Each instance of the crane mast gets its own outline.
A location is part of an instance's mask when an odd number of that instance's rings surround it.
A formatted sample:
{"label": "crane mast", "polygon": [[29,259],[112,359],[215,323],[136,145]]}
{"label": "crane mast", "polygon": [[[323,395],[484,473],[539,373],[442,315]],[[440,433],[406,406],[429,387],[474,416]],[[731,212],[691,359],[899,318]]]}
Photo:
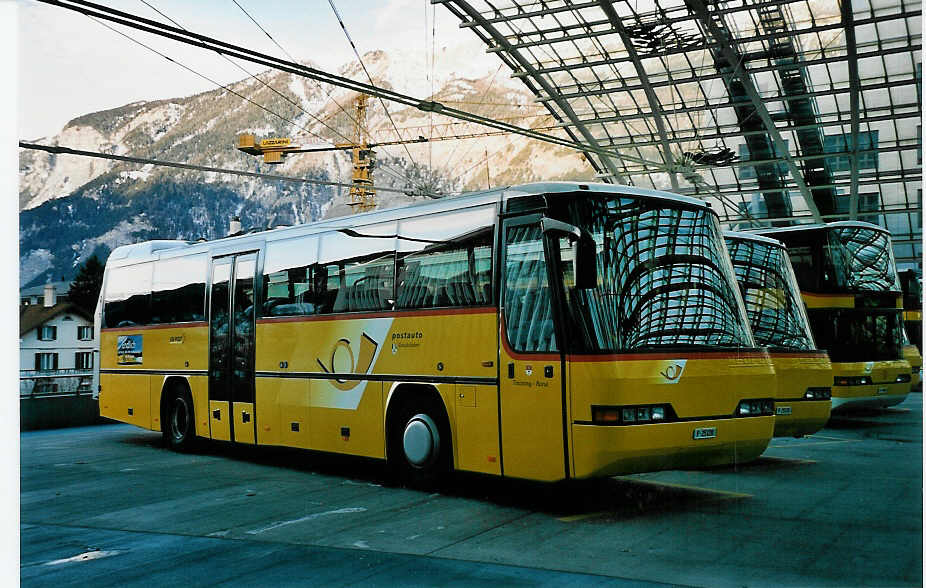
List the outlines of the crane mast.
{"label": "crane mast", "polygon": [[369,97],[364,94],[359,94],[355,100],[354,109],[355,113],[353,142],[336,144],[336,146],[351,149],[353,171],[348,204],[356,212],[362,212],[371,210],[375,208],[375,190],[373,186],[373,173],[376,163],[375,153],[369,145],[369,140],[366,128],[367,101]]}

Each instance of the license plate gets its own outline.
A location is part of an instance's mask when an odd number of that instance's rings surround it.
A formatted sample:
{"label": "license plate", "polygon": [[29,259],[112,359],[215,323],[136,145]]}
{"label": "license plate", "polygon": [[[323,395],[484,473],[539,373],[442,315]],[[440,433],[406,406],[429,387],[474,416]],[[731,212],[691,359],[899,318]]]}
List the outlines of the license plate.
{"label": "license plate", "polygon": [[877,394],[886,394],[887,392],[887,388],[885,387],[879,387],[877,390]]}
{"label": "license plate", "polygon": [[791,415],[792,413],[792,408],[789,406],[779,406],[781,407],[776,407],[776,415]]}
{"label": "license plate", "polygon": [[706,427],[704,428],[697,428],[693,430],[693,439],[695,440],[715,438],[717,435],[717,431],[716,427]]}

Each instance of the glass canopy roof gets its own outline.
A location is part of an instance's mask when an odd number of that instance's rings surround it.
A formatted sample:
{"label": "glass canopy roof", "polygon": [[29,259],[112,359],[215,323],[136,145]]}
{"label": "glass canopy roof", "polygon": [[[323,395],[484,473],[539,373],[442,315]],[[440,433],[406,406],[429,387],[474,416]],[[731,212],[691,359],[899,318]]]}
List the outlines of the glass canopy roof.
{"label": "glass canopy roof", "polygon": [[433,0],[451,11],[488,46],[552,113],[565,136],[591,147],[585,156],[603,180],[668,190],[707,199],[726,223],[735,228],[852,219],[866,220],[890,229],[899,267],[916,267],[922,255],[921,114],[921,3],[905,0],[501,0]]}

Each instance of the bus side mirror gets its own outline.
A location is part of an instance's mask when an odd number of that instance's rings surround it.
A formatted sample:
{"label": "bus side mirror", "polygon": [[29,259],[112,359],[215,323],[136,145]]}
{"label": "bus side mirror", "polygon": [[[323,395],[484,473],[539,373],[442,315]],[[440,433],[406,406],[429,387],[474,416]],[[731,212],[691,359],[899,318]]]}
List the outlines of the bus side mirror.
{"label": "bus side mirror", "polygon": [[590,234],[573,225],[543,216],[540,222],[543,234],[550,233],[563,235],[576,242],[575,276],[576,288],[581,289],[591,289],[597,287],[596,256],[596,244]]}
{"label": "bus side mirror", "polygon": [[592,237],[585,233],[577,242],[575,265],[575,281],[577,289],[591,289],[597,287],[596,245]]}

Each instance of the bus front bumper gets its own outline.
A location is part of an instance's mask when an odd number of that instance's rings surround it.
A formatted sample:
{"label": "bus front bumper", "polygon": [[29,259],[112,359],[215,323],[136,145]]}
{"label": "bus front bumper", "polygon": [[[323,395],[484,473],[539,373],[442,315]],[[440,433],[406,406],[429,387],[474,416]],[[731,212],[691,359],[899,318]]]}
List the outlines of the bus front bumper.
{"label": "bus front bumper", "polygon": [[776,411],[774,437],[799,437],[812,434],[822,429],[830,417],[832,403],[831,400],[776,399],[775,403]]}
{"label": "bus front bumper", "polygon": [[832,412],[837,413],[862,408],[882,408],[899,404],[905,400],[910,390],[911,382],[900,382],[896,383],[885,383],[865,385],[841,386],[832,386]]}
{"label": "bus front bumper", "polygon": [[766,448],[772,436],[775,416],[758,416],[754,417],[622,426],[611,426],[584,424],[573,424],[573,476],[578,479],[619,475],[658,470],[693,468],[743,463],[756,459]]}

